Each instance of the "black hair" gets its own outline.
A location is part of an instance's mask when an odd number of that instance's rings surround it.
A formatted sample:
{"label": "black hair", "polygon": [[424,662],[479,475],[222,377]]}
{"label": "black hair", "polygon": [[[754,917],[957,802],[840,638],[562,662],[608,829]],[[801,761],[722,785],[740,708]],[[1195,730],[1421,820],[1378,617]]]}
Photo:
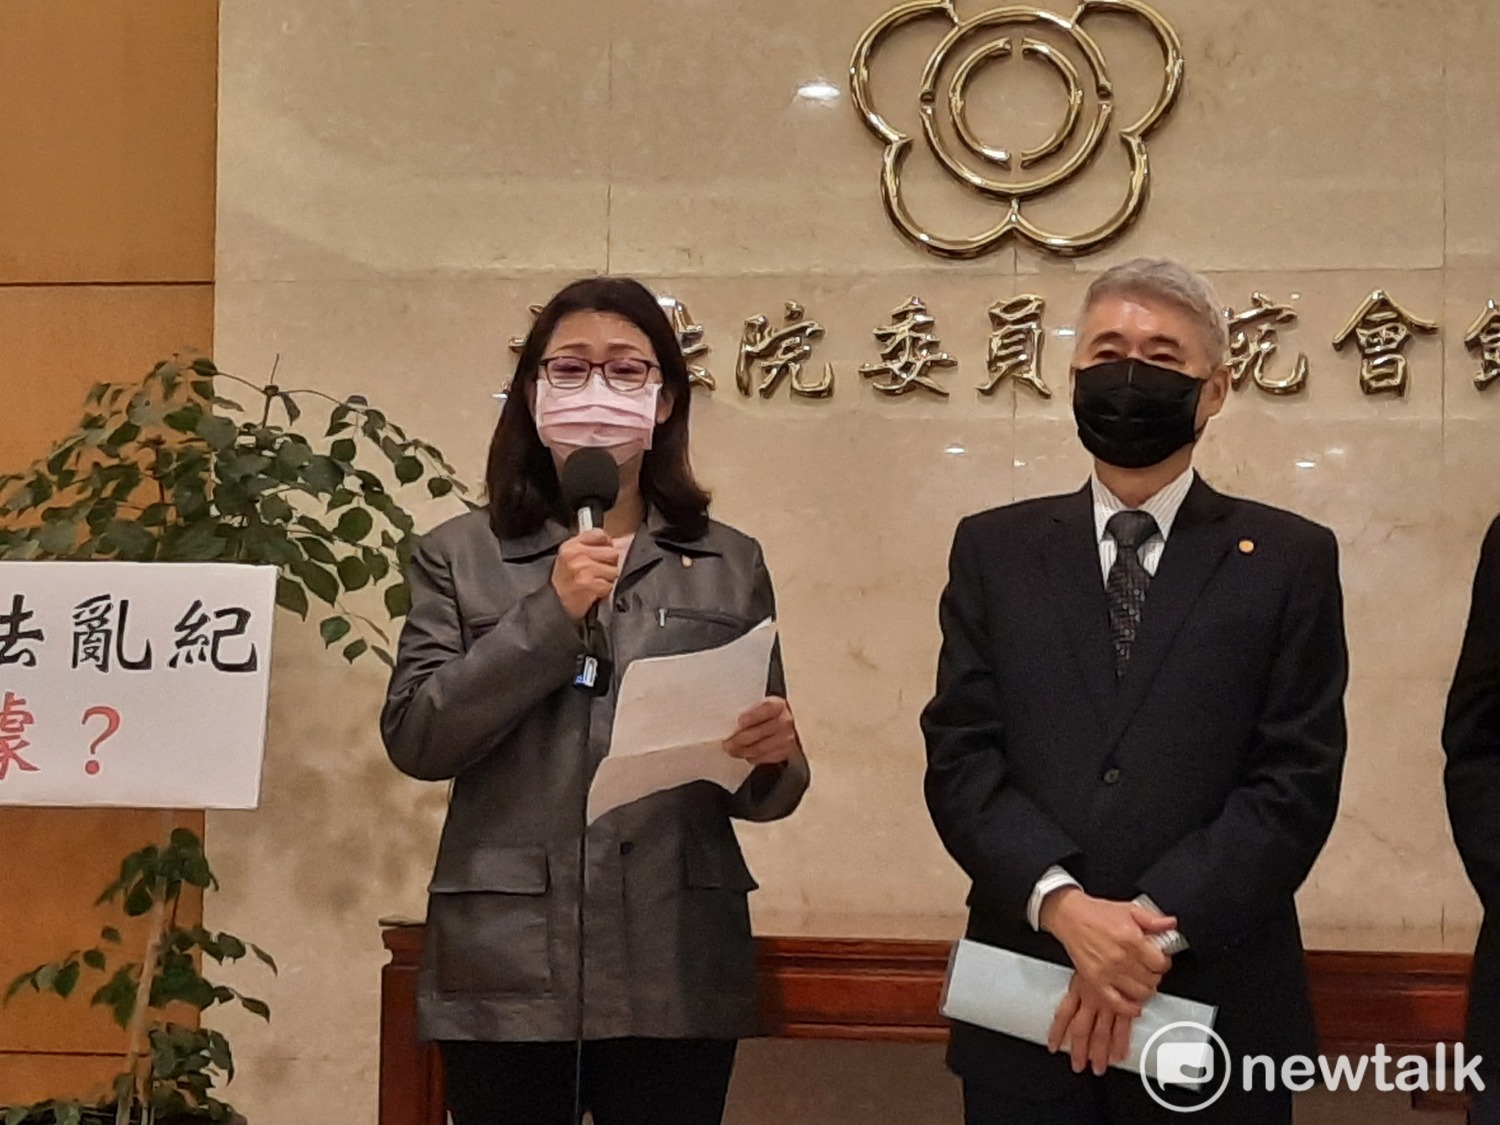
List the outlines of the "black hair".
{"label": "black hair", "polygon": [[563,502],[552,452],[541,442],[529,402],[544,352],[562,318],[581,311],[615,314],[633,323],[651,342],[661,371],[664,394],[672,404],[668,418],[655,427],[651,448],[644,453],[640,474],[640,491],[645,504],[663,517],[670,534],[681,539],[696,539],[707,530],[710,495],[698,483],[691,468],[688,446],[691,389],[689,371],[676,333],[654,294],[637,280],[620,277],[599,277],[575,281],[556,294],[535,319],[520,355],[490,447],[486,473],[489,514],[495,534],[503,538],[528,535],[540,529],[550,518],[567,525],[573,517]]}

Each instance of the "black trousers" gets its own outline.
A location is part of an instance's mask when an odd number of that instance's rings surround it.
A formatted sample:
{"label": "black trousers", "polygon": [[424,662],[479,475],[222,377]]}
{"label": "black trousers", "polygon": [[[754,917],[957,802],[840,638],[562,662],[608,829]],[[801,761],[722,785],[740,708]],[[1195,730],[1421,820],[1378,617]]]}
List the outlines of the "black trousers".
{"label": "black trousers", "polygon": [[[582,1060],[582,1106],[596,1125],[721,1125],[737,1043],[731,1040],[629,1038],[585,1042]],[[455,1125],[573,1125],[576,1048],[573,1042],[503,1043],[446,1041],[439,1044],[444,1065],[447,1105]]]}
{"label": "black trousers", "polygon": [[1184,1125],[1292,1125],[1292,1096],[1288,1091],[1246,1093],[1232,1080],[1218,1101],[1198,1111],[1187,1114],[1166,1109],[1151,1100],[1137,1074],[1113,1069],[1101,1078],[1088,1074],[1077,1076],[1067,1094],[1055,1100],[1029,1101],[967,1078],[963,1084],[965,1125]]}

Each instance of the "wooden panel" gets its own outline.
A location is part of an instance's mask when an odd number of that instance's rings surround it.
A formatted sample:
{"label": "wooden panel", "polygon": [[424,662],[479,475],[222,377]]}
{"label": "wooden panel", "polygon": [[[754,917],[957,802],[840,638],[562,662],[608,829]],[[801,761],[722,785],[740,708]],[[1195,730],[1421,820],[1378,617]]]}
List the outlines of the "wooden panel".
{"label": "wooden panel", "polygon": [[215,209],[217,74],[217,4],[212,0],[6,0],[0,7],[0,244],[0,282],[207,281],[212,279]]}
{"label": "wooden panel", "polygon": [[379,1093],[379,1125],[445,1125],[441,1059],[438,1051],[418,1041],[416,1005],[416,977],[421,953],[422,927],[389,927],[385,932],[385,943],[394,956],[382,972],[382,1006]]}
{"label": "wooden panel", "polygon": [[[845,939],[795,939],[768,937],[756,939],[764,1034],[783,1037],[931,1041],[946,1038],[946,1023],[936,1014],[950,946],[943,942]],[[1391,1054],[1430,1054],[1436,1043],[1461,1041],[1470,957],[1460,954],[1363,953],[1319,950],[1307,954],[1313,1000],[1324,1053],[1363,1054],[1382,1042]],[[441,1078],[435,1050],[418,1041],[415,1008],[416,967],[421,956],[422,926],[395,926],[385,929],[384,942],[392,957],[382,976],[381,1125],[443,1125]],[[1455,1109],[1453,1099],[1428,1098],[1414,1109],[1440,1111]]]}
{"label": "wooden panel", "polygon": [[139,379],[158,360],[180,351],[208,349],[212,344],[213,292],[211,285],[158,287],[0,287],[0,385],[5,391],[5,408],[0,413],[0,473],[17,470],[44,454],[56,438],[72,429],[82,415],[84,395],[94,382]]}
{"label": "wooden panel", "polygon": [[1428,1053],[1438,1042],[1455,1043],[1463,1040],[1470,955],[1453,953],[1411,954],[1396,952],[1345,952],[1315,951],[1308,954],[1313,1003],[1322,1038],[1321,1049],[1327,1054],[1368,1052],[1382,1042],[1391,1054]]}
{"label": "wooden panel", "polygon": [[762,1023],[770,1033],[792,1038],[839,1038],[929,1041],[946,1039],[946,1023],[937,1015],[951,944],[946,942],[871,940],[762,938],[758,942]]}
{"label": "wooden panel", "polygon": [[121,1060],[91,1056],[55,1055],[9,1055],[0,1051],[0,1104],[33,1102],[53,1097],[92,1097],[107,1089],[115,1076],[122,1070]]}

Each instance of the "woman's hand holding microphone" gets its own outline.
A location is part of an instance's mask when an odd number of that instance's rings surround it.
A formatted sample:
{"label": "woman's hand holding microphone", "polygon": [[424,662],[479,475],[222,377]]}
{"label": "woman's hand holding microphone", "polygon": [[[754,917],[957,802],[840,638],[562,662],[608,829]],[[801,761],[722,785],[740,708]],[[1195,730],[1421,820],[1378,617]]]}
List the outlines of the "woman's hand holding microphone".
{"label": "woman's hand holding microphone", "polygon": [[620,574],[621,553],[604,530],[597,528],[576,535],[562,544],[553,568],[552,584],[567,613],[575,621],[582,621],[592,606],[609,596]]}

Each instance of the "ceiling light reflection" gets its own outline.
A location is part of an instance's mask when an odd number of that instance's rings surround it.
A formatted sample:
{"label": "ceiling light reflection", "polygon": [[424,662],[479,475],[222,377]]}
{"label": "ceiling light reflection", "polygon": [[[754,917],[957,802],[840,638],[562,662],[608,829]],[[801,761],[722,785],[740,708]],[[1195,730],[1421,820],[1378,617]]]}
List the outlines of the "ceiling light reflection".
{"label": "ceiling light reflection", "polygon": [[797,90],[797,97],[809,101],[826,103],[837,100],[841,95],[839,87],[825,80],[819,79],[803,83]]}

